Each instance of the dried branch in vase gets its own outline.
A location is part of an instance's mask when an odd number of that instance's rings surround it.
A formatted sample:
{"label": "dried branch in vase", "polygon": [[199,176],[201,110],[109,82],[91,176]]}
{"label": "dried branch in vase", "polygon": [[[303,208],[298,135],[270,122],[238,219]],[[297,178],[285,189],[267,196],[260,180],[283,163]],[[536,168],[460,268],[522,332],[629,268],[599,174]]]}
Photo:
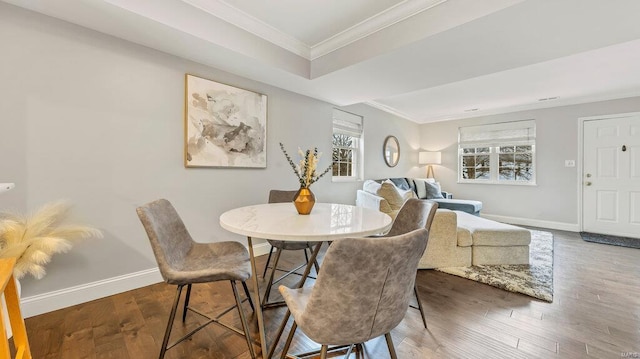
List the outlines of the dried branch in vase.
{"label": "dried branch in vase", "polygon": [[280,145],[281,149],[298,179],[301,187],[305,188],[309,188],[312,184],[316,182],[332,169],[332,165],[329,165],[324,171],[319,174],[316,171],[319,160],[321,156],[316,147],[312,150],[308,149],[305,152],[298,148],[298,152],[301,158],[298,165],[295,164],[285,149],[283,144],[281,142]]}

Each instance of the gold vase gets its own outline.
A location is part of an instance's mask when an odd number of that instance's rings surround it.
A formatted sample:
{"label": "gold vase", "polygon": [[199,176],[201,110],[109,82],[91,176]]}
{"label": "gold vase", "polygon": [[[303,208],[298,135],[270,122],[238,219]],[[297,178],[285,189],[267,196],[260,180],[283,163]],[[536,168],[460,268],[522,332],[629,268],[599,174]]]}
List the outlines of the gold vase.
{"label": "gold vase", "polygon": [[309,188],[301,187],[295,195],[293,203],[297,210],[300,215],[306,215],[310,214],[313,207],[315,203],[315,197],[313,193]]}

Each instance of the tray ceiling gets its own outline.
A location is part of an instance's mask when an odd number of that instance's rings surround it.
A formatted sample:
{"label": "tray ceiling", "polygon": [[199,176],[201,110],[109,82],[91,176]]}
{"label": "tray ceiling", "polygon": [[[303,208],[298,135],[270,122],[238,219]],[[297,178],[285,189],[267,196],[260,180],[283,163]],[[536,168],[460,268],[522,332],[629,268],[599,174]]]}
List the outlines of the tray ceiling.
{"label": "tray ceiling", "polygon": [[640,27],[637,22],[640,0],[560,0],[549,1],[529,0],[281,0],[277,1],[231,0],[92,0],[64,1],[2,0],[6,2],[252,79],[342,106],[363,102],[418,123],[423,123],[640,95]]}

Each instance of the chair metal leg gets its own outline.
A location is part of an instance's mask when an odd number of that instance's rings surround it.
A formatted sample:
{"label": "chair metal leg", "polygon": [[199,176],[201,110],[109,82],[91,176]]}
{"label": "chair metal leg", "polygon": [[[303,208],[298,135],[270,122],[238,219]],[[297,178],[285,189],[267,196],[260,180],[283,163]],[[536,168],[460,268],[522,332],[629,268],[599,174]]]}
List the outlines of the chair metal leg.
{"label": "chair metal leg", "polygon": [[[308,263],[303,274],[300,280],[297,285],[297,288],[301,288],[303,287],[305,282],[311,271],[311,267]],[[317,264],[317,257],[322,245],[322,242],[319,242],[315,247],[312,253],[312,255],[310,259],[315,263]]]}
{"label": "chair metal leg", "polygon": [[163,341],[162,346],[159,357],[159,359],[163,359],[165,355],[171,332],[177,310],[178,305],[182,290],[184,285],[178,285],[177,290],[172,307],[168,322]]}
{"label": "chair metal leg", "polygon": [[243,330],[246,339],[250,354],[251,358],[255,359],[255,353],[250,335],[249,328],[244,312],[242,308],[242,301],[239,296],[235,281],[230,281],[231,285],[234,295]]}
{"label": "chair metal leg", "polygon": [[190,298],[191,288],[192,290],[192,284],[188,284],[187,287],[187,291],[186,293],[184,305],[182,317],[182,322],[184,323],[186,319],[186,316],[189,302]]}
{"label": "chair metal leg", "polygon": [[321,359],[325,359],[327,358],[328,346],[329,345],[322,345],[321,350],[320,357]]}
{"label": "chair metal leg", "polygon": [[247,285],[243,280],[242,285],[243,287],[247,298],[253,312],[254,311],[255,311],[254,305]]}
{"label": "chair metal leg", "polygon": [[265,265],[262,277],[264,279],[266,275],[267,270],[269,265],[274,248],[275,247],[271,246],[269,254]]}
{"label": "chair metal leg", "polygon": [[[316,273],[319,273],[319,265],[316,258],[316,260],[314,260],[314,266],[316,270]],[[307,252],[307,248],[304,249],[305,259],[307,263],[309,262],[309,258]]]}
{"label": "chair metal leg", "polygon": [[314,266],[316,270],[316,273],[319,274],[319,270],[320,268],[318,263],[317,260],[314,260]]}
{"label": "chair metal leg", "polygon": [[414,284],[414,292],[417,302],[418,308],[420,312],[423,323],[425,329],[428,329],[426,319],[426,317],[423,306],[422,305],[421,300],[417,286],[417,284]]}
{"label": "chair metal leg", "polygon": [[397,359],[397,355],[395,351],[395,349],[390,333],[386,333],[385,336],[385,337],[389,351],[391,358],[392,359]]}
{"label": "chair metal leg", "polygon": [[297,328],[297,324],[294,320],[290,331],[285,343],[285,345],[281,354],[281,359],[285,359],[288,352],[294,336],[295,332]]}
{"label": "chair metal leg", "polygon": [[356,359],[364,359],[365,357],[365,344],[363,343],[359,343],[357,344],[356,345]]}
{"label": "chair metal leg", "polygon": [[275,273],[282,251],[282,249],[278,249],[274,260],[274,264],[273,264],[271,273],[269,278],[264,296],[262,301],[262,305],[263,307],[269,302],[269,298],[273,283]]}
{"label": "chair metal leg", "polygon": [[351,344],[348,349],[344,356],[344,358],[349,358],[353,350],[356,345],[355,344]]}

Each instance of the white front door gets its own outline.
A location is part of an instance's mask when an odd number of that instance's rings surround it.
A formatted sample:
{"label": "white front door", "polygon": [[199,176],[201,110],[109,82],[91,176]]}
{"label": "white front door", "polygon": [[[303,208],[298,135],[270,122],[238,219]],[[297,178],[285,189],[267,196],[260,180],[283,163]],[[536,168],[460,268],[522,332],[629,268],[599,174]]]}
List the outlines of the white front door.
{"label": "white front door", "polygon": [[584,121],[583,144],[583,175],[582,180],[583,206],[582,210],[583,220],[583,231],[588,232],[640,238],[640,115],[621,115],[621,117],[589,120]]}

